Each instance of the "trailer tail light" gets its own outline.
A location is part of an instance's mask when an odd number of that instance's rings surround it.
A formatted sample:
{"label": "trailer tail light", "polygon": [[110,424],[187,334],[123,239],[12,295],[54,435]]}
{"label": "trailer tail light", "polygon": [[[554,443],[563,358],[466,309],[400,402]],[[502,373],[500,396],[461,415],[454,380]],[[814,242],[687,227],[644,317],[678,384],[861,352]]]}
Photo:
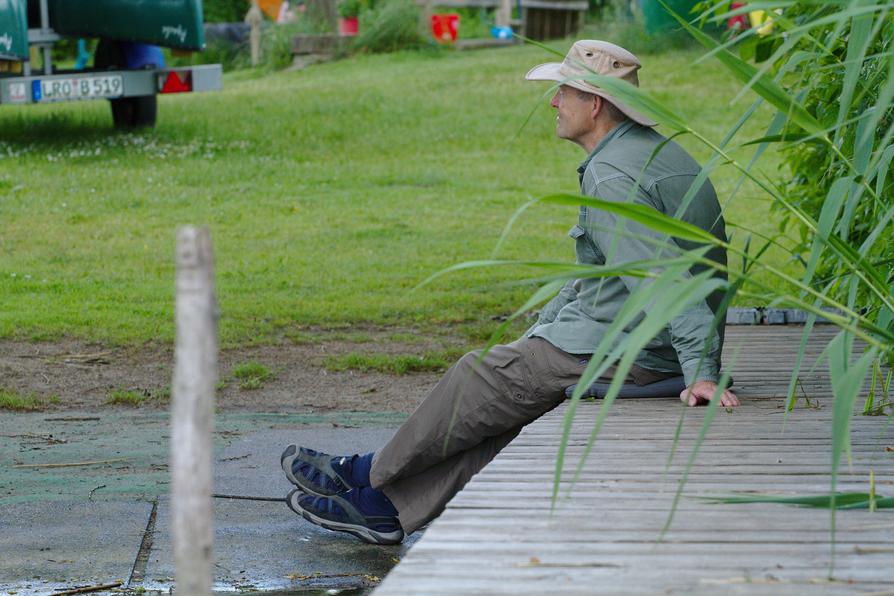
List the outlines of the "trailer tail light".
{"label": "trailer tail light", "polygon": [[160,93],[164,94],[177,93],[185,93],[192,92],[192,76],[190,71],[170,71],[159,78],[164,80],[160,82]]}

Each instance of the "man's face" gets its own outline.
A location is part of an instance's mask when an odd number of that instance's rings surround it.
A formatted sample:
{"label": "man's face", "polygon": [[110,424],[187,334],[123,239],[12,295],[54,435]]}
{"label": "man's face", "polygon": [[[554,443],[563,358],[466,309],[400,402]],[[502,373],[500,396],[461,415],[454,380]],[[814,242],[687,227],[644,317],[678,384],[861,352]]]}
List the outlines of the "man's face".
{"label": "man's face", "polygon": [[595,121],[593,117],[593,95],[579,92],[575,89],[565,85],[561,85],[553,97],[550,105],[557,109],[557,116],[556,133],[559,138],[566,139],[582,145],[585,137],[595,129]]}

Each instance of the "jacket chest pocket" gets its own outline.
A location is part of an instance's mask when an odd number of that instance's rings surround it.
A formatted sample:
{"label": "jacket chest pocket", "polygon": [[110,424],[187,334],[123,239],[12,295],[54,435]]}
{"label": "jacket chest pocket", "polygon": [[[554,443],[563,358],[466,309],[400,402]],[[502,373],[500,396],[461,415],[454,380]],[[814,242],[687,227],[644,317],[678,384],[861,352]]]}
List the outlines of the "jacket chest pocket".
{"label": "jacket chest pocket", "polygon": [[570,229],[568,233],[571,238],[575,240],[576,262],[579,264],[604,264],[604,257],[587,235],[585,230],[581,225],[577,224]]}

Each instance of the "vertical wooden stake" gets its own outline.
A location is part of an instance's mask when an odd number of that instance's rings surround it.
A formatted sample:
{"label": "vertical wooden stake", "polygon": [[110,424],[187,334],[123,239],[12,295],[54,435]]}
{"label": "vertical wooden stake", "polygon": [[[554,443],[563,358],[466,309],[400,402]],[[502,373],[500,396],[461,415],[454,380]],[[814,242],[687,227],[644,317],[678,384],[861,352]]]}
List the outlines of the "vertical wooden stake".
{"label": "vertical wooden stake", "polygon": [[261,41],[261,27],[263,23],[263,14],[258,5],[257,0],[253,0],[250,8],[246,15],[244,20],[250,27],[250,41],[251,63],[252,67],[256,67],[260,63]]}
{"label": "vertical wooden stake", "polygon": [[420,25],[421,34],[423,39],[431,39],[433,36],[432,23],[433,9],[433,0],[423,0],[421,4],[420,17]]}
{"label": "vertical wooden stake", "polygon": [[211,490],[212,482],[212,433],[218,350],[217,326],[218,312],[214,292],[213,255],[210,234],[207,228],[183,227],[177,231],[176,265],[176,334],[175,365],[172,386],[171,468],[172,474],[171,505],[177,593],[187,595],[210,595],[212,588],[211,560],[213,535]]}
{"label": "vertical wooden stake", "polygon": [[495,17],[495,23],[497,27],[510,27],[512,9],[511,4],[511,0],[500,0]]}

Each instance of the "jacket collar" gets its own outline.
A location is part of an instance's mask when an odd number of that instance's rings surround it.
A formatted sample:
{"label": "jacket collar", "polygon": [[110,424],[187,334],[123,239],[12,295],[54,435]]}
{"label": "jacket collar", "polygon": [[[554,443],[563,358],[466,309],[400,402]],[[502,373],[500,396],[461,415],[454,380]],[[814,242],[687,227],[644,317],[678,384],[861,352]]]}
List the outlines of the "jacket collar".
{"label": "jacket collar", "polygon": [[637,123],[629,119],[624,122],[617,125],[606,134],[599,142],[596,146],[578,167],[577,171],[579,175],[579,181],[582,182],[584,173],[589,164],[598,153],[603,150],[605,146],[615,138],[621,136]]}

